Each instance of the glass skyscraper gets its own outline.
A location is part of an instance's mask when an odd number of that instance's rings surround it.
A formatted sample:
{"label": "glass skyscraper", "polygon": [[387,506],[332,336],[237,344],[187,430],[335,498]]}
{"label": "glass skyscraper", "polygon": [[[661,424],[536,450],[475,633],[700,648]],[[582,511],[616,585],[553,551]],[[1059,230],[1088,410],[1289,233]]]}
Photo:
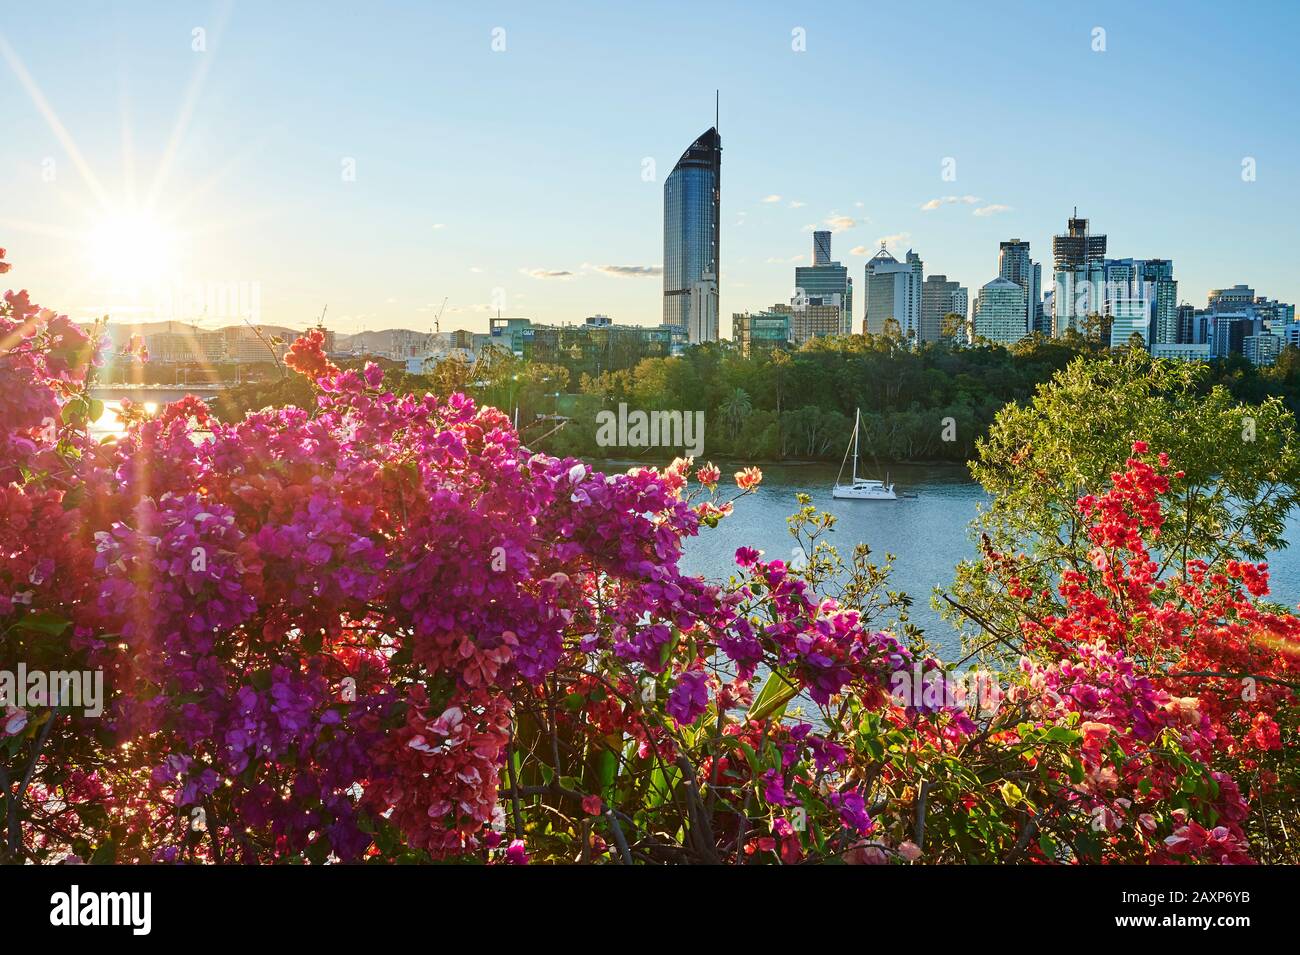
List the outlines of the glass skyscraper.
{"label": "glass skyscraper", "polygon": [[718,340],[718,303],[721,140],[716,126],[700,136],[682,155],[665,182],[664,191],[664,281],[663,324],[680,327],[691,343]]}
{"label": "glass skyscraper", "polygon": [[831,259],[831,232],[817,230],[814,234],[813,265],[797,267],[795,271],[795,301],[801,306],[836,305],[840,307],[841,323],[835,334],[851,335],[852,309],[852,281],[848,273],[848,268]]}
{"label": "glass skyscraper", "polygon": [[1029,242],[1016,238],[999,243],[999,276],[1014,282],[1026,290],[1026,326],[1029,332],[1042,331],[1050,335],[1050,331],[1041,322],[1041,264],[1032,261]]}

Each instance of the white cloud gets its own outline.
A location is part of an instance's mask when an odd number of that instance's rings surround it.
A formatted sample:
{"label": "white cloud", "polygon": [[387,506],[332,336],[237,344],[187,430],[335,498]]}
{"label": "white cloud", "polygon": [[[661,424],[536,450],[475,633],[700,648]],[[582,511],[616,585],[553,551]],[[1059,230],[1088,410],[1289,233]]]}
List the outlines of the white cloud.
{"label": "white cloud", "polygon": [[663,271],[662,266],[635,266],[613,265],[601,265],[592,267],[597,271],[609,275],[619,277],[652,277],[662,275]]}
{"label": "white cloud", "polygon": [[990,204],[974,210],[973,215],[982,217],[993,215],[1011,210],[1011,206],[1000,204]]}
{"label": "white cloud", "polygon": [[973,205],[983,201],[979,198],[971,195],[963,196],[945,196],[929,200],[920,207],[924,211],[932,211],[938,209],[944,205],[955,204],[960,204]]}
{"label": "white cloud", "polygon": [[792,200],[789,204],[789,208],[795,209],[804,207],[806,204],[805,202],[796,200]]}
{"label": "white cloud", "polygon": [[440,230],[446,227],[446,223],[434,223],[432,227],[435,230]]}
{"label": "white cloud", "polygon": [[825,224],[830,227],[833,232],[840,232],[853,228],[857,225],[857,221],[849,216],[833,214],[825,220]]}
{"label": "white cloud", "polygon": [[521,274],[537,279],[553,279],[568,280],[574,276],[574,272],[563,270],[550,270],[538,268],[531,269],[520,269]]}
{"label": "white cloud", "polygon": [[782,197],[777,194],[770,194],[762,199],[761,202],[766,203],[776,203],[780,202]]}
{"label": "white cloud", "polygon": [[911,238],[911,232],[900,232],[879,237],[877,240],[877,245],[894,245],[896,246],[906,244]]}

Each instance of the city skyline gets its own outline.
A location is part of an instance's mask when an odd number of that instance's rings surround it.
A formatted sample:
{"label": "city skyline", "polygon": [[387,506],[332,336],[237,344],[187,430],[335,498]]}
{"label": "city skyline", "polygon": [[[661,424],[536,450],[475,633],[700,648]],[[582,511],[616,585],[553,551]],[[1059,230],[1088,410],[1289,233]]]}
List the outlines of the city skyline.
{"label": "city skyline", "polygon": [[[1085,13],[1019,8],[1011,26],[953,4],[926,32],[934,62],[872,46],[872,97],[859,106],[860,70],[851,54],[871,15],[846,4],[795,12],[763,7],[742,18],[692,8],[697,36],[678,37],[671,5],[646,16],[593,8],[581,27],[564,26],[528,9],[394,11],[382,27],[328,9],[310,18],[238,3],[171,8],[80,11],[56,32],[33,11],[8,12],[0,23],[0,66],[8,92],[0,106],[13,145],[0,160],[0,240],[10,251],[13,283],[79,319],[108,311],[127,321],[126,297],[94,265],[130,270],[146,252],[171,261],[170,289],[255,282],[263,322],[302,327],[314,322],[328,303],[329,324],[343,333],[390,327],[430,329],[444,297],[443,327],[483,331],[496,312],[559,324],[601,312],[621,324],[659,325],[662,312],[663,184],[677,155],[713,118],[715,88],[721,88],[720,132],[728,138],[728,173],[721,200],[720,335],[730,337],[730,315],[790,300],[795,266],[811,264],[810,232],[829,231],[854,283],[884,238],[899,259],[911,247],[931,270],[975,292],[998,274],[998,244],[1017,236],[1043,264],[1053,235],[1074,206],[1111,240],[1108,256],[1174,260],[1180,300],[1201,307],[1209,290],[1243,282],[1281,301],[1300,299],[1288,252],[1296,245],[1300,184],[1295,125],[1284,121],[1297,84],[1282,48],[1259,44],[1257,27],[1208,4],[1167,12],[1114,5]],[[1002,128],[990,123],[1008,75],[1020,77],[1024,106],[1034,118],[1031,150],[1010,150]],[[1145,90],[1151,70],[1163,76],[1159,120],[1115,121],[1114,103]],[[1235,66],[1272,78],[1248,96],[1221,78]],[[1279,31],[1298,17],[1287,7],[1257,5]],[[590,83],[592,65],[613,62],[619,74]],[[1017,63],[1015,71],[986,71],[989,60]],[[1214,55],[1214,76],[1196,63]],[[852,321],[861,327],[863,288]]]}

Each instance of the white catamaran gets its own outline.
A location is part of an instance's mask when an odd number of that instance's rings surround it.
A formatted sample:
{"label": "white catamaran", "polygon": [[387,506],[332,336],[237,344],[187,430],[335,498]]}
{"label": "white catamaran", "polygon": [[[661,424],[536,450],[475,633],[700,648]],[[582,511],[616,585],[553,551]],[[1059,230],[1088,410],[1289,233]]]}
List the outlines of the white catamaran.
{"label": "white catamaran", "polygon": [[848,448],[833,490],[833,497],[839,499],[884,500],[897,500],[893,484],[858,477],[857,471],[858,459],[858,440],[860,425],[860,408],[855,413],[854,430],[851,445],[853,460],[853,476],[851,484],[840,483],[849,452]]}

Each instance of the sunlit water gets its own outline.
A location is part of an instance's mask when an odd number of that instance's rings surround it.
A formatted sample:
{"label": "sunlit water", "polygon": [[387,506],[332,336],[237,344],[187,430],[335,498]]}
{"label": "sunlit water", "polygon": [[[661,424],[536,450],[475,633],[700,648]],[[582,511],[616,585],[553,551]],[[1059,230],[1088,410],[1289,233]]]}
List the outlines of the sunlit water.
{"label": "sunlit water", "polygon": [[[830,465],[770,465],[763,466],[764,480],[758,493],[738,500],[735,512],[714,530],[705,529],[687,544],[684,568],[689,572],[722,579],[734,572],[734,551],[743,545],[761,548],[768,557],[789,558],[793,544],[785,519],[796,510],[795,493],[802,491],[811,495],[814,506],[837,515],[836,526],[828,537],[847,559],[859,541],[870,545],[874,560],[882,562],[886,553],[894,554],[891,588],[909,593],[915,602],[908,614],[946,658],[956,655],[957,639],[951,627],[930,604],[934,588],[950,585],[955,564],[978,554],[967,529],[987,495],[962,467],[891,466],[890,475],[899,494],[910,493],[918,496],[891,501],[834,500],[830,494],[838,468]],[[1292,546],[1270,555],[1272,597],[1293,607],[1300,601],[1300,514],[1291,513],[1286,535]],[[868,471],[868,477],[885,477]]]}
{"label": "sunlit water", "polygon": [[[956,657],[957,639],[951,627],[931,605],[934,589],[950,585],[957,562],[977,556],[968,528],[988,496],[962,466],[891,465],[888,476],[901,497],[895,501],[835,500],[830,493],[839,467],[827,464],[766,464],[760,490],[737,501],[734,514],[686,543],[683,570],[723,581],[735,571],[734,552],[740,545],[761,548],[769,558],[791,558],[794,541],[788,531],[787,519],[797,508],[796,493],[808,492],[814,505],[837,516],[835,528],[827,537],[847,560],[858,543],[867,542],[877,563],[894,554],[891,587],[911,595],[914,602],[908,615],[944,657]],[[1272,598],[1293,607],[1300,601],[1300,513],[1290,514],[1286,535],[1291,546],[1270,555]],[[105,415],[91,427],[97,437],[121,432],[119,397],[129,397],[137,403],[160,405],[179,398],[186,392],[164,388],[113,393],[105,389],[97,395],[106,401]],[[592,461],[593,467],[610,472],[622,471],[636,462]],[[732,486],[728,477],[737,467],[724,468],[723,491]],[[865,468],[862,476],[883,478],[887,475]]]}

